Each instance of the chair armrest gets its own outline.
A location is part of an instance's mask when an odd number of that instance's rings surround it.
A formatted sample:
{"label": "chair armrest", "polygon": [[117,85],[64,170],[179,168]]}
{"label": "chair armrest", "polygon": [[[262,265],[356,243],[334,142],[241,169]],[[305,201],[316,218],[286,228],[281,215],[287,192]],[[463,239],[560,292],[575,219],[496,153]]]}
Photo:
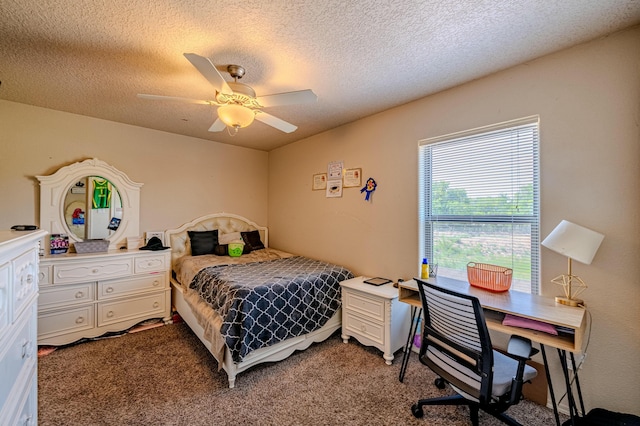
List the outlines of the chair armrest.
{"label": "chair armrest", "polygon": [[506,355],[519,362],[515,377],[513,377],[511,389],[509,397],[509,405],[518,403],[522,396],[523,378],[526,361],[539,351],[532,347],[531,341],[529,339],[514,335],[510,337]]}
{"label": "chair armrest", "polygon": [[513,335],[510,338],[507,349],[507,353],[510,357],[519,361],[522,360],[527,360],[540,351],[532,347],[531,340],[520,336]]}

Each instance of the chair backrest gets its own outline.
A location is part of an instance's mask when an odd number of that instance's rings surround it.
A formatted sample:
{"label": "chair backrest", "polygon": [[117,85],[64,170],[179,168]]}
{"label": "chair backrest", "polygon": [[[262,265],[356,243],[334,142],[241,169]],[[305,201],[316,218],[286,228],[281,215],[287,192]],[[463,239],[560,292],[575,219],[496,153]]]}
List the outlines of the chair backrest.
{"label": "chair backrest", "polygon": [[425,320],[420,351],[420,361],[449,383],[459,392],[475,399],[482,404],[489,403],[491,399],[493,359],[492,346],[483,311],[477,298],[455,292],[417,279]]}

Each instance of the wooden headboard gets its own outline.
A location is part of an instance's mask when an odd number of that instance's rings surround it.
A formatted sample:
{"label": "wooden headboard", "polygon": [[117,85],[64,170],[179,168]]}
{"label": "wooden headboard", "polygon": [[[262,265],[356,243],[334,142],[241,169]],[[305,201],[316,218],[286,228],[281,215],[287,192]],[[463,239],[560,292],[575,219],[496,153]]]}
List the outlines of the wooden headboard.
{"label": "wooden headboard", "polygon": [[268,229],[253,222],[241,216],[229,213],[214,213],[197,218],[189,222],[184,224],[178,228],[165,231],[166,242],[171,248],[171,259],[172,267],[180,257],[191,254],[191,249],[190,242],[187,231],[205,231],[218,229],[220,234],[258,230],[260,233],[263,244],[268,248]]}

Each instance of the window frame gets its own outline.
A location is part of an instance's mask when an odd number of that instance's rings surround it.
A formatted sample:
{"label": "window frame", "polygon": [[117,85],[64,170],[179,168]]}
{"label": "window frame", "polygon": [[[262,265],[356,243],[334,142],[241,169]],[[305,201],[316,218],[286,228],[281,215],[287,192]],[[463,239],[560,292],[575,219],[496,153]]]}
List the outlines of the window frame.
{"label": "window frame", "polygon": [[[496,124],[421,140],[418,145],[418,204],[419,250],[418,263],[424,258],[434,259],[434,249],[433,232],[434,224],[438,222],[449,223],[529,224],[531,237],[530,246],[530,265],[531,269],[530,284],[530,294],[540,294],[540,167],[540,117],[536,115]],[[433,215],[433,201],[431,196],[433,187],[432,177],[433,173],[433,147],[437,144],[447,143],[452,144],[462,144],[480,136],[498,132],[508,133],[524,127],[530,128],[533,134],[531,145],[533,152],[531,168],[532,172],[533,198],[532,214],[526,215]],[[473,261],[482,262],[481,258]]]}

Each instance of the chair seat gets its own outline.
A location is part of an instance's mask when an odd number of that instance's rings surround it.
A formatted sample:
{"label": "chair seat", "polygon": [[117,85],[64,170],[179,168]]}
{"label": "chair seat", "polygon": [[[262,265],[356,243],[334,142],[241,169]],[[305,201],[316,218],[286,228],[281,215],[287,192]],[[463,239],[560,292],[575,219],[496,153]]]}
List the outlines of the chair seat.
{"label": "chair seat", "polygon": [[[501,353],[493,350],[494,364],[492,390],[492,396],[496,398],[506,394],[510,389],[512,384],[512,380],[516,374],[518,365],[517,361]],[[427,351],[427,357],[433,362],[453,376],[473,387],[479,389],[480,381],[478,375],[471,370],[463,366],[446,354],[433,346],[430,346]],[[523,379],[524,382],[530,381],[537,376],[537,370],[526,364]],[[477,401],[477,399],[458,388],[454,387],[457,393],[464,393],[467,398]]]}

